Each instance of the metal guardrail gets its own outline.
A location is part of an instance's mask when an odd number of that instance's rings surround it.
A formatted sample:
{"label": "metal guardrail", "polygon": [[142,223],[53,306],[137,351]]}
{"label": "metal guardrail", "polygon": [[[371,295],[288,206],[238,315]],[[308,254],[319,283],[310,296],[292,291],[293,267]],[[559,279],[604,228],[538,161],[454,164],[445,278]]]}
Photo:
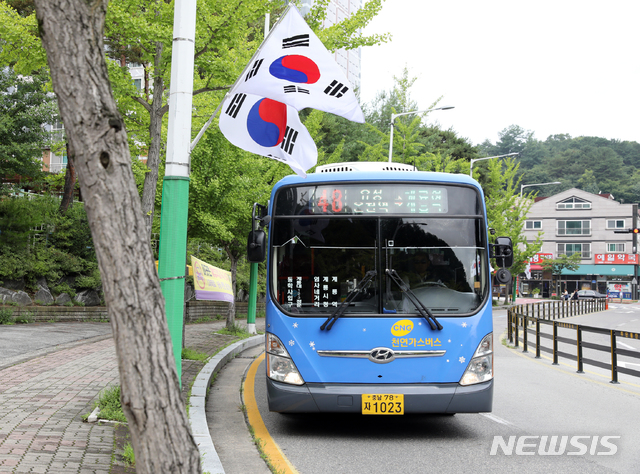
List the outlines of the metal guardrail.
{"label": "metal guardrail", "polygon": [[[618,338],[635,339],[640,339],[640,334],[627,331],[622,331],[581,325],[558,321],[558,319],[605,310],[609,306],[605,300],[579,300],[577,301],[559,301],[545,302],[514,306],[508,310],[508,334],[509,342],[519,349],[522,342],[523,352],[529,352],[529,346],[535,346],[535,358],[540,358],[541,352],[550,353],[553,358],[553,365],[557,365],[560,357],[575,361],[577,365],[577,373],[584,373],[584,363],[611,371],[611,383],[619,383],[618,378],[619,373],[640,377],[640,371],[618,365],[618,356],[626,356],[640,361],[640,352],[618,348]],[[584,356],[583,349],[589,349],[610,354],[610,362],[607,363]],[[610,341],[608,345],[584,341],[583,337],[585,333],[599,334],[608,336]],[[576,347],[575,355],[558,349],[558,343],[564,343]],[[575,332],[575,337],[567,337],[558,335],[559,329],[567,329]],[[552,326],[551,334],[540,331],[543,326]],[[551,341],[552,347],[543,347],[541,340]],[[534,337],[533,341],[529,340],[530,335]]]}

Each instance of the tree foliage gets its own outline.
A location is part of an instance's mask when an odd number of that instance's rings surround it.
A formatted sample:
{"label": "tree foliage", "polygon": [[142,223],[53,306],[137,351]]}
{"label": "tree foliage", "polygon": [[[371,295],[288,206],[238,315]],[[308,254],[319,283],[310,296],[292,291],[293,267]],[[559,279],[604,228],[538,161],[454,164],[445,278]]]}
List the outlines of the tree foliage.
{"label": "tree foliage", "polygon": [[519,191],[520,179],[517,174],[519,166],[515,158],[510,157],[503,160],[488,160],[488,180],[486,185],[484,186],[489,226],[495,230],[495,235],[510,237],[513,244],[513,264],[510,270],[513,276],[524,271],[526,264],[540,249],[542,245],[542,232],[538,234],[533,242],[527,241],[522,231],[527,214],[534,200],[530,197],[519,198]]}
{"label": "tree foliage", "polygon": [[1,68],[0,73],[0,105],[0,178],[12,178],[16,176],[23,178],[34,178],[42,175],[42,148],[51,145],[51,135],[44,126],[53,123],[57,113],[56,100],[47,87],[49,79],[46,70],[39,70],[27,78],[16,74],[12,68]]}
{"label": "tree foliage", "polygon": [[[640,176],[640,143],[595,137],[579,137],[573,138],[567,134],[550,135],[545,141],[534,138],[533,132],[525,130],[515,124],[499,132],[499,140],[494,144],[486,140],[481,146],[482,152],[488,155],[501,154],[515,151],[519,153],[520,173],[523,184],[542,183],[560,181],[562,185],[541,187],[537,189],[542,196],[549,196],[573,187],[596,194],[601,193],[609,193],[622,202],[640,202],[640,188],[638,184]],[[529,190],[537,190],[534,186]]]}

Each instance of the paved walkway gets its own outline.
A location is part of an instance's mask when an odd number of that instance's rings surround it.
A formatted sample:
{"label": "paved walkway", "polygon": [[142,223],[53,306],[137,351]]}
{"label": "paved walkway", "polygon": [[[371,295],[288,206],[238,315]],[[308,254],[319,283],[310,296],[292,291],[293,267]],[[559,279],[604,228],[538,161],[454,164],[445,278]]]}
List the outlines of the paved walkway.
{"label": "paved walkway", "polygon": [[[82,416],[90,413],[100,391],[111,384],[119,384],[119,375],[113,340],[109,334],[102,340],[95,342],[80,341],[75,347],[53,348],[51,353],[0,370],[0,473],[22,474],[29,473],[80,474],[126,472],[114,442],[115,428],[112,424],[82,422]],[[222,322],[187,325],[185,335],[186,347],[211,355],[238,338],[212,333],[224,326]],[[183,361],[182,372],[183,399],[204,363],[195,361]],[[257,319],[258,330],[264,329],[264,319]]]}

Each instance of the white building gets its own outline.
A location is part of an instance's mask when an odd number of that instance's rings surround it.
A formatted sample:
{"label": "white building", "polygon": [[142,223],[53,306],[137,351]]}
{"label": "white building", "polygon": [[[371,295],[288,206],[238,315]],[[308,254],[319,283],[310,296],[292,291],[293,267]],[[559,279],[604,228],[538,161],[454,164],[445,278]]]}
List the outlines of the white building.
{"label": "white building", "polygon": [[[342,68],[351,84],[355,88],[359,88],[361,83],[361,47],[356,50],[338,50],[334,55],[336,63]],[[323,25],[325,28],[331,26],[350,16],[362,7],[363,0],[331,0],[327,8],[327,15]]]}
{"label": "white building", "polygon": [[[544,232],[542,249],[531,261],[531,278],[523,278],[521,291],[526,295],[534,288],[540,288],[543,297],[553,296],[558,282],[561,290],[592,289],[606,294],[607,290],[636,295],[636,285],[638,274],[637,234],[619,232],[638,227],[638,205],[616,202],[611,194],[594,194],[573,188],[550,197],[537,199],[528,213],[524,233],[528,242],[534,241],[539,231]],[[539,263],[543,258],[556,258],[563,253],[568,256],[576,253],[581,255],[580,267],[575,271],[564,270],[557,283],[550,272],[544,272]]]}

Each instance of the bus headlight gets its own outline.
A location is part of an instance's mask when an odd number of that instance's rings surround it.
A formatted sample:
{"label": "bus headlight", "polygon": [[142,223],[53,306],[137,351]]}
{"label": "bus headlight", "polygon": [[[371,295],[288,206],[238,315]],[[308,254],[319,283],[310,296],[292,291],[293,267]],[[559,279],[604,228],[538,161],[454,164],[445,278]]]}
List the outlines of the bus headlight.
{"label": "bus headlight", "polygon": [[267,332],[266,343],[266,356],[267,374],[270,379],[281,382],[296,385],[303,385],[304,381],[297,369],[286,349],[278,337]]}
{"label": "bus headlight", "polygon": [[492,333],[490,333],[481,341],[466,369],[459,383],[464,386],[488,381],[493,378],[493,340]]}

